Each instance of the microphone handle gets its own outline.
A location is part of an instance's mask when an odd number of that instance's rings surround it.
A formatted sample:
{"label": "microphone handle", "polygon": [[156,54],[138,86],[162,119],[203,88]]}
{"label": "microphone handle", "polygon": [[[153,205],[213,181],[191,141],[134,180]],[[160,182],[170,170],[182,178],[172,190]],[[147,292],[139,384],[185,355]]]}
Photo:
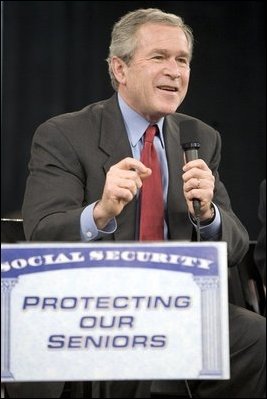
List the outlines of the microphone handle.
{"label": "microphone handle", "polygon": [[187,150],[186,149],[185,154],[186,162],[190,162],[190,161],[198,159],[198,149],[197,149],[191,148],[193,149]]}
{"label": "microphone handle", "polygon": [[[187,162],[198,159],[198,149],[194,148],[191,148],[185,151],[185,156],[186,162]],[[197,199],[193,199],[193,206],[196,218],[197,217],[199,217],[200,211],[200,207],[201,205],[199,200]]]}

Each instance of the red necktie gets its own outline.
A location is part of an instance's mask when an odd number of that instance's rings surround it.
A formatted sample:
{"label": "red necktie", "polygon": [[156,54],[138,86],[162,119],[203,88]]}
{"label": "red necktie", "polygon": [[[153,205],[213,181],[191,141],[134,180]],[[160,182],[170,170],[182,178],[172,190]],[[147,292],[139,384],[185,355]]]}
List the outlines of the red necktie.
{"label": "red necktie", "polygon": [[164,240],[164,212],[163,193],[161,173],[160,165],[156,150],[153,144],[154,137],[158,130],[157,124],[148,127],[144,135],[144,146],[141,155],[141,162],[152,170],[152,174],[148,178],[144,180],[141,191],[140,206],[140,225],[139,238],[141,241],[146,240]]}

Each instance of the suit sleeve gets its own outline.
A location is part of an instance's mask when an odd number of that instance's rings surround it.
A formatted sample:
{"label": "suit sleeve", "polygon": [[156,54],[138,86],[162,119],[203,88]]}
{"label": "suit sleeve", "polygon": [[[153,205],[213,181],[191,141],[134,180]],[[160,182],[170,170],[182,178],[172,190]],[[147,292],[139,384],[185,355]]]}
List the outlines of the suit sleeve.
{"label": "suit sleeve", "polygon": [[34,135],[31,152],[31,159],[29,165],[29,176],[27,182],[22,210],[22,214],[24,221],[24,229],[27,240],[40,241],[80,241],[80,215],[85,206],[84,197],[84,191],[85,179],[83,169],[75,150],[67,138],[60,130],[55,123],[51,121],[47,121],[39,127]]}
{"label": "suit sleeve", "polygon": [[228,265],[231,266],[235,265],[241,262],[247,251],[249,246],[249,239],[247,231],[233,211],[231,205],[230,199],[224,184],[221,182],[218,171],[221,155],[221,141],[219,133],[217,131],[215,137],[216,142],[215,146],[216,150],[211,153],[215,154],[208,164],[215,177],[215,189],[213,202],[217,205],[220,212],[221,218],[221,241],[225,241],[227,243],[228,255]]}

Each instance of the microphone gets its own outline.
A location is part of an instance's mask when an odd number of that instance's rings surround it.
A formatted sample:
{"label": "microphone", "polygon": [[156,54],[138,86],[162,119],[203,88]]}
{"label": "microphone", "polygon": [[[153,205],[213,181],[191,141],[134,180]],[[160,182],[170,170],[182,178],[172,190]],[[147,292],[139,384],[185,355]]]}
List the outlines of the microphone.
{"label": "microphone", "polygon": [[[194,120],[189,120],[187,121],[182,121],[180,124],[180,138],[181,146],[184,151],[186,162],[192,161],[193,160],[198,159],[198,150],[200,147],[197,130],[197,122]],[[196,199],[193,199],[193,207],[196,219],[199,218],[200,212],[200,206],[201,208],[200,200]]]}

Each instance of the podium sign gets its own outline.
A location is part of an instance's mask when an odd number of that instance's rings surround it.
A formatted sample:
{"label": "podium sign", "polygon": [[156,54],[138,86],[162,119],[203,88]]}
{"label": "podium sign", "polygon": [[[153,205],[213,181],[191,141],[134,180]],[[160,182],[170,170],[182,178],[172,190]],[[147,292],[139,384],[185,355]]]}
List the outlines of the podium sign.
{"label": "podium sign", "polygon": [[56,243],[44,244],[2,244],[1,285],[2,309],[1,338],[2,345],[1,360],[1,381],[119,380],[172,379],[229,379],[228,297],[227,288],[227,260],[226,243],[175,243],[135,243],[111,244],[94,243],[90,244]]}

